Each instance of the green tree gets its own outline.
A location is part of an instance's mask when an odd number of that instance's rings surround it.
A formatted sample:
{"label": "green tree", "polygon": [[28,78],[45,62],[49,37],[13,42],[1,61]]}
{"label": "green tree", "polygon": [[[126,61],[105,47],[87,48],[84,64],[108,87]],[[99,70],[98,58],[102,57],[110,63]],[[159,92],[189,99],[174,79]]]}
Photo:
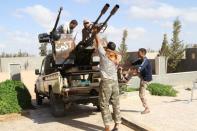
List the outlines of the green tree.
{"label": "green tree", "polygon": [[162,56],[169,57],[169,46],[167,38],[167,34],[164,34],[164,38],[162,44],[162,46],[159,52],[159,55]]}
{"label": "green tree", "polygon": [[42,43],[40,47],[39,46],[40,54],[39,52],[40,56],[46,56],[47,54],[47,43]]}
{"label": "green tree", "polygon": [[128,35],[128,31],[126,30],[124,30],[123,33],[122,41],[119,48],[118,49],[118,50],[122,56],[121,64],[125,64],[126,60],[127,62],[128,57],[127,50],[128,50],[126,42],[126,39]]}
{"label": "green tree", "polygon": [[170,72],[175,72],[177,67],[177,66],[183,57],[184,55],[185,47],[183,43],[179,38],[179,36],[181,29],[181,23],[179,19],[178,18],[174,21],[173,26],[173,38],[172,38],[169,50],[170,51],[169,56],[168,65]]}
{"label": "green tree", "polygon": [[21,48],[17,54],[18,57],[22,57],[22,53]]}

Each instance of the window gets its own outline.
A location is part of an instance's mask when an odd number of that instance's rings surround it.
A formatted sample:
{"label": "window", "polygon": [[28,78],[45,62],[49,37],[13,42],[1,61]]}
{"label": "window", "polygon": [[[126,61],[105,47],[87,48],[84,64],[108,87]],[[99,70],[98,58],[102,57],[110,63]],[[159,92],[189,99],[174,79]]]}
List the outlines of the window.
{"label": "window", "polygon": [[42,61],[42,65],[40,71],[41,74],[44,75],[44,71],[45,59]]}

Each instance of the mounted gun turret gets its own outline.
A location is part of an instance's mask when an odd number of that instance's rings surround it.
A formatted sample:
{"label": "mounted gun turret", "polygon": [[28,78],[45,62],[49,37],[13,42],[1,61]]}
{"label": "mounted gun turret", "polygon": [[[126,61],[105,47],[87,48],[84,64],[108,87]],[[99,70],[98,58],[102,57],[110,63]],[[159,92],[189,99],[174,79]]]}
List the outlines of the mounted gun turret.
{"label": "mounted gun turret", "polygon": [[93,29],[97,28],[97,31],[100,32],[102,31],[103,32],[105,31],[107,27],[107,23],[112,16],[116,13],[119,8],[119,5],[115,5],[113,9],[111,10],[110,14],[103,23],[98,23],[100,19],[107,11],[110,6],[109,4],[105,4],[105,5],[101,11],[98,17],[92,25],[89,32],[90,34],[86,36],[91,36],[88,38],[84,40],[86,41],[81,41],[77,46],[75,50],[76,52],[76,56],[75,63],[77,63],[77,65],[84,66],[90,66],[95,63],[92,61],[92,57],[94,50],[95,50],[93,46],[95,35],[93,32]]}
{"label": "mounted gun turret", "polygon": [[38,38],[40,43],[51,43],[53,56],[54,62],[55,60],[55,65],[60,65],[69,57],[70,53],[74,50],[75,46],[74,40],[71,34],[67,34],[61,33],[58,31],[57,32],[57,27],[59,22],[60,16],[63,9],[64,8],[60,7],[56,21],[54,26],[52,30],[49,34],[45,33],[39,34]]}
{"label": "mounted gun turret", "polygon": [[52,49],[52,55],[55,67],[59,66],[68,67],[64,65],[66,64],[70,64],[74,66],[81,67],[85,67],[85,69],[91,69],[93,65],[97,65],[100,63],[98,62],[94,62],[93,60],[94,46],[93,46],[95,35],[92,31],[96,28],[99,32],[104,32],[107,27],[107,23],[112,16],[116,13],[119,8],[119,5],[115,5],[113,9],[111,11],[109,15],[104,22],[100,23],[99,22],[102,16],[106,13],[110,6],[107,2],[102,9],[99,15],[95,21],[92,25],[90,29],[89,36],[91,36],[84,41],[79,42],[79,43],[76,47],[75,44],[75,40],[71,34],[62,33],[58,31],[57,32],[57,28],[61,13],[63,9],[64,8],[60,7],[55,24],[52,30],[49,34],[45,33],[39,34],[38,38],[40,43],[51,43]]}

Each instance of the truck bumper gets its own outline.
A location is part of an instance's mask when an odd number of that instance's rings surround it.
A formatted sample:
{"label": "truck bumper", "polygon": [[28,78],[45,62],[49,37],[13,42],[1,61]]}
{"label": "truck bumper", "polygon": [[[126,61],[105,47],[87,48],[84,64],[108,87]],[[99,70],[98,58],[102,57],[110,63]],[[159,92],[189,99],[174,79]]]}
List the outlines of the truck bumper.
{"label": "truck bumper", "polygon": [[65,103],[69,103],[72,102],[70,103],[84,104],[93,103],[93,105],[98,105],[99,100],[99,96],[90,96],[76,95],[71,96],[73,95],[66,97],[63,98],[63,100]]}

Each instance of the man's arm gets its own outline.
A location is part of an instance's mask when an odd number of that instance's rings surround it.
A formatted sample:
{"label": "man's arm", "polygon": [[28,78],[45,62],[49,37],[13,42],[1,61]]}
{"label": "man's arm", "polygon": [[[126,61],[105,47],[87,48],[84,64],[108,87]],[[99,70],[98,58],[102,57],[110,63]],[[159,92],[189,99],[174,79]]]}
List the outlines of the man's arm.
{"label": "man's arm", "polygon": [[142,63],[141,59],[139,59],[131,63],[133,66],[141,65]]}
{"label": "man's arm", "polygon": [[60,33],[64,33],[63,25],[60,25],[57,29],[58,32]]}
{"label": "man's arm", "polygon": [[99,34],[96,34],[95,38],[96,44],[97,49],[98,48],[100,44],[100,39],[98,35]]}
{"label": "man's arm", "polygon": [[82,41],[84,42],[86,38],[85,32],[85,28],[83,28],[82,31]]}
{"label": "man's arm", "polygon": [[96,46],[100,55],[105,55],[106,53],[101,42],[99,37],[97,33],[95,37],[96,45]]}
{"label": "man's arm", "polygon": [[145,57],[142,63],[139,67],[139,71],[142,71],[148,64],[148,59],[146,58]]}

